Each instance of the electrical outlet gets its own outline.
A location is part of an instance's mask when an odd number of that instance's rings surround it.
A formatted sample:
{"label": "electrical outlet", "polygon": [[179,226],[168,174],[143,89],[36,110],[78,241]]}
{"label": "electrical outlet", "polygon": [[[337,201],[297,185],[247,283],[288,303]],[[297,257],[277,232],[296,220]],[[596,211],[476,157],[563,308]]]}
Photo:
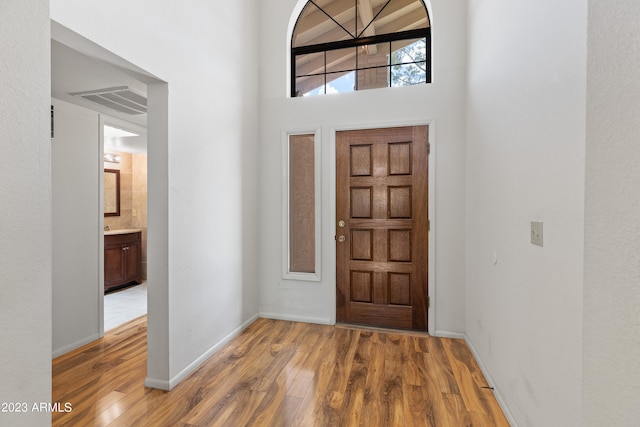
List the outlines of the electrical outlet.
{"label": "electrical outlet", "polygon": [[531,224],[531,243],[535,245],[542,246],[543,246],[543,222],[538,222],[532,221]]}

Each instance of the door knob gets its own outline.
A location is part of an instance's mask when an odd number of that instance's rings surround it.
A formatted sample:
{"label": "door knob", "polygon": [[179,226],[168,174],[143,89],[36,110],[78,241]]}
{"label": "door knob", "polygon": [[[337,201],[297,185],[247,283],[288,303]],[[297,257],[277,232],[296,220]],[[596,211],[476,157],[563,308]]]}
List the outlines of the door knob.
{"label": "door knob", "polygon": [[345,227],[345,222],[344,220],[340,220],[338,223],[338,226],[341,228]]}
{"label": "door knob", "polygon": [[338,238],[338,242],[343,243],[344,243],[346,239],[344,235],[340,235]]}

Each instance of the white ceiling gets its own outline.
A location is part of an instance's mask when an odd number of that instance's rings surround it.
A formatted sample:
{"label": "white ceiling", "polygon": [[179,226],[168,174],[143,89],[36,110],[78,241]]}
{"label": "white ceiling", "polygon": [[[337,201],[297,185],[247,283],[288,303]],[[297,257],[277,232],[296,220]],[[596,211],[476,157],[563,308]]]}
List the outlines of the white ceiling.
{"label": "white ceiling", "polygon": [[[147,85],[130,75],[103,61],[89,57],[72,49],[65,45],[51,39],[51,62],[52,88],[51,97],[81,106],[118,119],[114,126],[126,129],[126,122],[133,123],[135,131],[141,126],[147,127],[147,114],[130,115],[87,101],[77,96],[71,96],[70,93],[80,92],[118,86],[125,86],[146,97]],[[119,151],[136,152],[146,151],[146,137],[124,137],[113,141],[105,140],[105,147],[116,146]]]}

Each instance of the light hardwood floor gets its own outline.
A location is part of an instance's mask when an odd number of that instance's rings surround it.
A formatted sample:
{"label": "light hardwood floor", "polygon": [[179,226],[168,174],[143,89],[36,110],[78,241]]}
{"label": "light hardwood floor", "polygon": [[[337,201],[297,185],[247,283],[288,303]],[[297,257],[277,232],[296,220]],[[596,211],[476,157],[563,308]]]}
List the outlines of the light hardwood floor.
{"label": "light hardwood floor", "polygon": [[53,402],[71,403],[73,410],[67,413],[53,413],[54,426],[284,426],[453,426],[509,426],[470,352],[463,341],[402,332],[372,330],[342,326],[330,326],[261,319],[257,320],[169,393],[143,387],[146,374],[146,317],[141,317],[111,331],[102,339],[53,360]]}

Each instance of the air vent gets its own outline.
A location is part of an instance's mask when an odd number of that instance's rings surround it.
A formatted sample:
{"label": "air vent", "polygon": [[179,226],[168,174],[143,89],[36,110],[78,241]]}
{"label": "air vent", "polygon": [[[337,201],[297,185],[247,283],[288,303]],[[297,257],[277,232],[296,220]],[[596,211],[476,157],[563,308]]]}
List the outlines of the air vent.
{"label": "air vent", "polygon": [[79,96],[86,100],[100,105],[126,114],[133,115],[145,114],[147,111],[147,98],[132,91],[126,86],[121,86],[82,92],[70,93],[73,96]]}

